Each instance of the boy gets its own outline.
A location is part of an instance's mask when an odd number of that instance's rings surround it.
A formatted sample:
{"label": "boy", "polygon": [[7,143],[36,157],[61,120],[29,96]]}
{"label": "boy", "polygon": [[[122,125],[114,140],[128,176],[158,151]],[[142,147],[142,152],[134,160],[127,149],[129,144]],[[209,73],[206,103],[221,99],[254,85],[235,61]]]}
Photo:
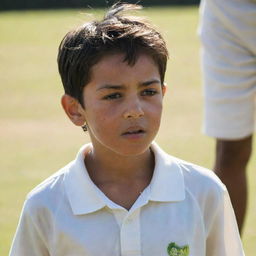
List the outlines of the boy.
{"label": "boy", "polygon": [[88,23],[68,33],[61,42],[58,58],[59,70],[66,94],[62,97],[62,105],[67,115],[74,124],[88,130],[92,143],[82,147],[75,160],[37,187],[29,194],[24,206],[10,255],[15,256],[45,255],[64,256],[97,255],[114,256],[142,255],[149,256],[205,256],[242,256],[243,252],[233,212],[226,188],[212,172],[172,157],[163,152],[153,141],[159,128],[162,109],[162,100],[165,92],[164,77],[168,53],[163,39],[159,33],[147,23],[136,18],[120,16],[121,10],[138,9],[136,5],[118,4],[113,6],[102,21]]}

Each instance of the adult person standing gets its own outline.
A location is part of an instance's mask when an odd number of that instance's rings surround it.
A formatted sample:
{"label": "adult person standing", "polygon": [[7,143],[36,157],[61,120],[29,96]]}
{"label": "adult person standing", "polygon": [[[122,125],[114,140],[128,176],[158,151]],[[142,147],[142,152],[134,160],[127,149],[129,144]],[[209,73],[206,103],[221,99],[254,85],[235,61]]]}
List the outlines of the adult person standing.
{"label": "adult person standing", "polygon": [[255,122],[256,94],[256,0],[201,0],[200,9],[201,20],[199,32],[202,43],[202,64],[205,104],[204,132],[208,135],[216,138],[216,154],[214,170],[221,179],[226,185],[229,191],[241,234],[245,217],[247,200],[247,190],[246,167],[251,155],[252,149],[252,141]]}

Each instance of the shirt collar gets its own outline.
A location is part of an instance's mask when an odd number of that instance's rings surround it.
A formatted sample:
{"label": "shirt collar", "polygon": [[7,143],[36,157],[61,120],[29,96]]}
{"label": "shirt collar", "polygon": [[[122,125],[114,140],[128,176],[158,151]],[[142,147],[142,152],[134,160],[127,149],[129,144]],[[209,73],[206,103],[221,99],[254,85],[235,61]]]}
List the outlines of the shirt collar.
{"label": "shirt collar", "polygon": [[[84,162],[84,158],[91,148],[91,144],[85,144],[80,150],[77,155],[76,159],[67,166],[68,169],[65,175],[64,181],[66,193],[73,212],[76,215],[87,214],[99,210],[108,204],[102,195],[102,193],[99,189],[91,180],[86,169]],[[176,161],[162,150],[157,144],[153,142],[151,148],[155,156],[155,170],[149,187],[150,191],[148,199],[152,201],[167,202],[184,200],[185,196],[184,180],[182,171]]]}
{"label": "shirt collar", "polygon": [[86,169],[84,162],[85,155],[89,152],[91,148],[91,144],[85,144],[79,151],[77,155],[75,160],[68,165],[68,170],[65,176],[65,188],[72,210],[75,215],[87,214],[98,210],[106,206],[106,204],[103,199],[100,195],[100,192],[98,188],[91,180]]}
{"label": "shirt collar", "polygon": [[185,199],[185,190],[184,179],[183,174],[181,168],[176,159],[166,153],[153,141],[151,148],[154,153],[155,157],[155,167],[153,176],[150,185],[150,193],[149,200],[154,201],[166,202],[177,201],[181,201]]}

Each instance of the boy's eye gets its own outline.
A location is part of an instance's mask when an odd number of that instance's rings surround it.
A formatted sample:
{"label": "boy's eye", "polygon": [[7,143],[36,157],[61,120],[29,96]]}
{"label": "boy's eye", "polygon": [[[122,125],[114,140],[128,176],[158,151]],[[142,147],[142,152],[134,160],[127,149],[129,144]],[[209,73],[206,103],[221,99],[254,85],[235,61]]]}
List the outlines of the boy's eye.
{"label": "boy's eye", "polygon": [[156,90],[152,89],[149,89],[142,91],[141,95],[144,96],[152,96],[158,93]]}
{"label": "boy's eye", "polygon": [[119,93],[113,93],[111,94],[110,94],[106,96],[105,96],[102,98],[108,100],[117,99],[121,97],[121,94]]}

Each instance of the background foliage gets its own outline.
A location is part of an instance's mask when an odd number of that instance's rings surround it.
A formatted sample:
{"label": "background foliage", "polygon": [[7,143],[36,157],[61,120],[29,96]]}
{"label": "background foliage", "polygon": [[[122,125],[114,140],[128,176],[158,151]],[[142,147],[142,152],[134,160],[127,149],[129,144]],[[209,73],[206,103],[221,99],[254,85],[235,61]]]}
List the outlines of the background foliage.
{"label": "background foliage", "polygon": [[[76,8],[87,7],[89,6],[93,8],[98,7],[105,7],[110,6],[118,0],[11,0],[13,1],[7,0],[1,0],[0,5],[0,10],[13,10],[36,9],[46,9],[69,8]],[[138,2],[144,6],[163,5],[185,5],[198,4],[200,0],[140,0],[142,1],[134,0],[127,0],[124,2],[133,3],[138,3]]]}

